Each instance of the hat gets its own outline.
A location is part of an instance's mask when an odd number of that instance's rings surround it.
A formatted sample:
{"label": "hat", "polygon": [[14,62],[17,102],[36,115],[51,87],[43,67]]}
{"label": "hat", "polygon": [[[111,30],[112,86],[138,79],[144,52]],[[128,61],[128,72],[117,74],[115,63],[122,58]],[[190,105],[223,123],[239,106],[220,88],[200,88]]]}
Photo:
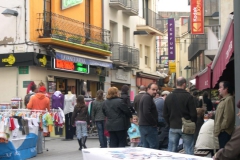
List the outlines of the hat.
{"label": "hat", "polygon": [[168,91],[164,91],[160,94],[163,95],[167,95],[171,93]]}
{"label": "hat", "polygon": [[38,91],[39,89],[39,92],[46,92],[46,88],[44,86],[40,86],[42,87],[39,87]]}

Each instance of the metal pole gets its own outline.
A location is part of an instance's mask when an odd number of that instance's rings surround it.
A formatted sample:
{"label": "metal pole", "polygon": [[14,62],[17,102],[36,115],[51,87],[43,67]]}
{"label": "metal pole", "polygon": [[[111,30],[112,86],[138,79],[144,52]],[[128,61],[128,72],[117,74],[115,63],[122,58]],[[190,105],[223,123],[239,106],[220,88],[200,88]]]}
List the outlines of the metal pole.
{"label": "metal pole", "polygon": [[[235,64],[234,62],[235,81],[235,107],[240,98],[240,75],[239,73],[240,63],[235,63],[240,61],[240,44],[239,46],[240,38],[240,34],[239,36],[240,30],[240,1],[238,0],[234,0],[234,60]],[[238,125],[240,124],[240,119],[236,116],[235,120],[235,124]],[[237,114],[239,109],[236,107],[235,109]]]}

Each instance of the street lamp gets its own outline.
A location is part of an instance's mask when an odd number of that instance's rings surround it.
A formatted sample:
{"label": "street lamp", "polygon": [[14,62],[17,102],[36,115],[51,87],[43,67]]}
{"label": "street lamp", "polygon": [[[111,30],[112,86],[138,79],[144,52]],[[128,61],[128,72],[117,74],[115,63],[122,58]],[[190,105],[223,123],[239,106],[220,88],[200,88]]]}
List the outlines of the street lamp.
{"label": "street lamp", "polygon": [[8,9],[5,10],[1,13],[6,16],[13,16],[17,17],[18,16],[18,12],[14,10]]}
{"label": "street lamp", "polygon": [[[187,70],[186,77],[186,78],[188,82],[188,70],[193,68],[191,68],[191,67],[187,65],[184,69],[185,70]],[[189,83],[187,83],[187,84],[188,84]]]}

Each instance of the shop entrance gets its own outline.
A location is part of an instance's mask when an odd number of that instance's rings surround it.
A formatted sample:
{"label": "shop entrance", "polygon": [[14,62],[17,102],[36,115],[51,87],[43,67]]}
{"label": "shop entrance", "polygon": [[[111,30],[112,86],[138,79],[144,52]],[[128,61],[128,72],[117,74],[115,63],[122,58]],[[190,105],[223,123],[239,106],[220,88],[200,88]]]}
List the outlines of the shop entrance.
{"label": "shop entrance", "polygon": [[75,79],[70,79],[60,78],[56,78],[56,89],[57,91],[61,91],[62,94],[67,94],[69,90],[70,92],[71,90],[72,94],[78,94],[77,91],[77,80]]}

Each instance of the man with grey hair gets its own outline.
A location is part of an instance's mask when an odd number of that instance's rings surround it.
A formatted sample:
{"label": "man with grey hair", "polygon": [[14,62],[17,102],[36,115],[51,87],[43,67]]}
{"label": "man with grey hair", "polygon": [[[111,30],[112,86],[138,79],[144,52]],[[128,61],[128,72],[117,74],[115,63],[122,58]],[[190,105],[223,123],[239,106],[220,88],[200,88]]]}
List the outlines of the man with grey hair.
{"label": "man with grey hair", "polygon": [[133,104],[134,108],[137,113],[137,114],[139,118],[139,104],[142,97],[146,92],[146,87],[143,85],[142,84],[139,88],[139,94],[135,96]]}
{"label": "man with grey hair", "polygon": [[193,155],[194,153],[194,134],[184,134],[182,131],[182,118],[184,118],[187,120],[191,120],[191,121],[196,123],[197,119],[196,105],[194,101],[193,97],[190,93],[185,90],[186,88],[186,79],[182,77],[178,77],[176,85],[177,86],[175,90],[170,94],[166,97],[164,104],[163,116],[170,128],[169,133],[169,138],[168,151],[175,152],[177,152],[177,149],[179,142],[181,136],[183,140],[185,153]]}

